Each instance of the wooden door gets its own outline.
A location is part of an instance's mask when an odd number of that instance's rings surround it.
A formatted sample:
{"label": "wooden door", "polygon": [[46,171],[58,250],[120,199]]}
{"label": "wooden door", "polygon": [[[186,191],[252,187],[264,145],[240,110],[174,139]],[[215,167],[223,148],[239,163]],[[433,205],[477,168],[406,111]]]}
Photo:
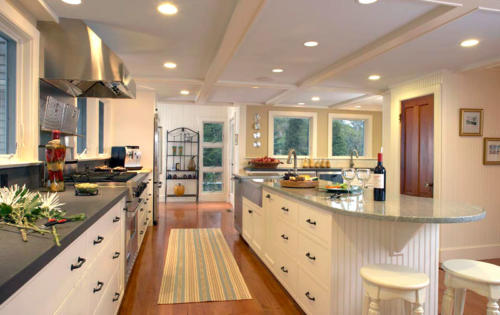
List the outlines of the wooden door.
{"label": "wooden door", "polygon": [[403,101],[401,109],[401,193],[414,196],[427,197],[433,197],[433,169],[434,153],[433,149],[434,145],[434,95],[429,95]]}

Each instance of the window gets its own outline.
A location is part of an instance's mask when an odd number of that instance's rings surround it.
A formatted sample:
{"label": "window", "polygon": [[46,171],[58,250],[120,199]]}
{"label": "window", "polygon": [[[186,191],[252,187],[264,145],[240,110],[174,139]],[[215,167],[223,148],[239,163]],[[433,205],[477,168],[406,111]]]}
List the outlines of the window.
{"label": "window", "polygon": [[348,114],[329,114],[329,156],[336,157],[344,157],[349,156],[353,150],[357,150],[359,155],[367,157],[371,156],[371,125],[372,117],[368,115]]}
{"label": "window", "polygon": [[0,33],[0,154],[14,154],[16,151],[16,78],[16,43],[8,37]]}
{"label": "window", "polygon": [[298,156],[315,156],[316,138],[316,125],[317,113],[298,112],[275,112],[271,111],[269,114],[269,134],[271,135],[269,143],[269,151],[274,156],[284,156],[288,154],[289,149],[294,148],[296,151]]}
{"label": "window", "polygon": [[79,98],[77,101],[77,105],[79,110],[80,110],[78,122],[77,127],[77,134],[79,135],[77,138],[77,153],[80,154],[86,149],[87,145],[87,99],[83,98]]}
{"label": "window", "polygon": [[223,136],[224,124],[221,122],[203,122],[202,149],[202,167],[203,169],[202,174],[203,178],[202,183],[202,191],[211,193],[216,192],[224,192],[224,166],[223,157],[224,149]]}
{"label": "window", "polygon": [[99,101],[99,142],[98,147],[99,145],[99,149],[98,153],[103,155],[104,151],[104,103],[101,101]]}

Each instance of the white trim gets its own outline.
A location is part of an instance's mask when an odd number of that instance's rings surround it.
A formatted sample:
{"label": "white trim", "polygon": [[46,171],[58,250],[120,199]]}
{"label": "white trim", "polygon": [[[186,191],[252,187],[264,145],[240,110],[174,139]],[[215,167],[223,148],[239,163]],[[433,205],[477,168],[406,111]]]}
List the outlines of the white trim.
{"label": "white trim", "polygon": [[17,149],[12,159],[8,164],[18,162],[31,161],[38,160],[39,128],[38,113],[39,115],[38,103],[39,87],[38,83],[39,77],[39,32],[33,24],[6,0],[0,0],[0,30],[16,42],[16,139]]}
{"label": "white trim", "polygon": [[364,149],[364,154],[359,156],[361,157],[371,159],[373,154],[372,150],[373,136],[373,116],[371,115],[362,114],[340,113],[328,113],[328,141],[327,145],[328,147],[328,157],[334,159],[346,159],[350,156],[332,156],[332,137],[333,139],[332,130],[332,120],[335,119],[363,120],[365,121]]}
{"label": "white trim", "polygon": [[318,112],[304,112],[282,111],[269,111],[268,128],[268,155],[279,158],[284,158],[284,155],[273,155],[274,149],[274,117],[283,117],[310,118],[311,122],[310,125],[309,148],[309,156],[315,158],[317,153],[317,118]]}
{"label": "white trim", "polygon": [[451,259],[466,259],[481,260],[498,258],[500,254],[500,244],[487,244],[483,245],[465,246],[442,248],[440,250],[440,261],[442,262]]}

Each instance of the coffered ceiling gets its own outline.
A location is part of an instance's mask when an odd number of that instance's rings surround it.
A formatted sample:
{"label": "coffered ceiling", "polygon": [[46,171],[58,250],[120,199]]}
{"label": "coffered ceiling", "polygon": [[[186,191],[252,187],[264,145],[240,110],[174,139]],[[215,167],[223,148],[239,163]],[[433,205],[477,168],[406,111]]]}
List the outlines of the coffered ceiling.
{"label": "coffered ceiling", "polygon": [[[500,60],[500,0],[452,0],[448,1],[420,0],[381,0],[371,5],[362,5],[353,0],[171,0],[179,9],[178,15],[166,16],[157,13],[158,0],[83,0],[81,5],[69,5],[59,0],[37,0],[47,4],[57,16],[83,19],[124,61],[136,80],[139,88],[155,90],[161,103],[261,104],[304,106],[333,106],[346,109],[380,110],[381,99],[378,95],[392,85],[400,82],[443,69],[459,70],[477,66],[498,65]],[[460,41],[473,37],[480,41],[479,46],[468,48],[459,47]],[[167,69],[162,65],[168,61],[177,63],[176,69]],[[304,47],[305,41],[315,41],[320,44],[315,47]],[[367,80],[372,73],[382,77],[377,81]],[[189,90],[190,95],[180,95],[180,90]],[[278,73],[271,70],[284,69]]]}

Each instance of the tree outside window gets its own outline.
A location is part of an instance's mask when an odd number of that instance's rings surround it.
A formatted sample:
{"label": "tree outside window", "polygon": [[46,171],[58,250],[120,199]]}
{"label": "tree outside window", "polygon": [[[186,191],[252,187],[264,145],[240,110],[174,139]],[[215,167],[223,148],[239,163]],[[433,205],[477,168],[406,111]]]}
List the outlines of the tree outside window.
{"label": "tree outside window", "polygon": [[332,156],[346,156],[350,155],[353,149],[357,150],[360,156],[365,156],[365,120],[343,119],[332,119]]}
{"label": "tree outside window", "polygon": [[298,155],[306,156],[310,154],[310,145],[309,141],[310,137],[310,118],[288,117],[274,117],[274,133],[273,137],[274,143],[273,155],[287,155],[290,148],[294,148]]}

